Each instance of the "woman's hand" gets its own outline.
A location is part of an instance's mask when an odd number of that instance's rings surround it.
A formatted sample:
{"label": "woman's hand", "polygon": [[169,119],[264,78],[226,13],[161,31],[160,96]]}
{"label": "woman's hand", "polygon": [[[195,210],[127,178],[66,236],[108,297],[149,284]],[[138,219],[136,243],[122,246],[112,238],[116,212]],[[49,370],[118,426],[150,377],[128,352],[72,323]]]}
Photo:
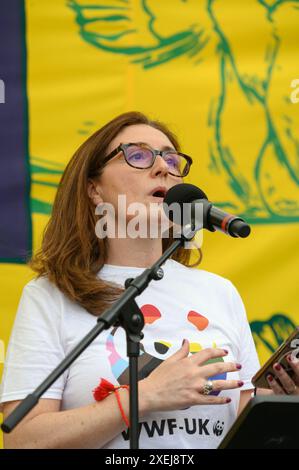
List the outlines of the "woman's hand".
{"label": "woman's hand", "polygon": [[[207,383],[208,378],[221,373],[230,372],[235,372],[241,370],[241,365],[227,362],[217,362],[204,365],[208,360],[223,357],[227,355],[226,351],[221,349],[211,348],[205,349],[189,357],[189,342],[185,340],[180,350],[166,360],[159,366],[145,379],[139,382],[140,398],[140,411],[144,413],[152,411],[164,411],[182,409],[196,405],[225,404],[230,402],[231,398],[207,395],[203,395],[204,387]],[[240,388],[244,383],[237,380],[216,380],[211,383],[213,383],[213,391],[219,391]]]}
{"label": "woman's hand", "polygon": [[275,363],[273,366],[276,376],[279,380],[279,382],[275,379],[273,375],[269,374],[267,378],[269,385],[274,394],[278,394],[299,395],[299,360],[294,355],[290,354],[287,358],[289,364],[294,372],[294,376],[292,378],[285,370],[281,364]]}

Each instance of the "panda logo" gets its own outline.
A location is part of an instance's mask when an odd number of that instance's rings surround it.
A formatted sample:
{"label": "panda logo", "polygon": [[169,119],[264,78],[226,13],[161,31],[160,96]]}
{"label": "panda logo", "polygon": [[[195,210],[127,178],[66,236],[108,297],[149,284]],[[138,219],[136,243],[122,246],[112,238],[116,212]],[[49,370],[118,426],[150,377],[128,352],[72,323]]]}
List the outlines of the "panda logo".
{"label": "panda logo", "polygon": [[223,432],[224,428],[224,422],[220,422],[219,420],[214,424],[213,428],[213,431],[214,435],[219,436],[221,436]]}

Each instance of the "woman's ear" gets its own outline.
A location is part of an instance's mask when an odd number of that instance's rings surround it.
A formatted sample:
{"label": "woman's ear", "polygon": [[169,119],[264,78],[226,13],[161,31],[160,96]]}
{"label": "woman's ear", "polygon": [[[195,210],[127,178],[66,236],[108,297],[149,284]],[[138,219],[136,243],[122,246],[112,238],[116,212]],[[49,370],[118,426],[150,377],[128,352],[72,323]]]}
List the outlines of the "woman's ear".
{"label": "woman's ear", "polygon": [[101,203],[103,203],[101,188],[98,182],[94,181],[91,179],[89,179],[88,182],[87,191],[88,189],[88,195],[92,201],[95,206],[96,206]]}

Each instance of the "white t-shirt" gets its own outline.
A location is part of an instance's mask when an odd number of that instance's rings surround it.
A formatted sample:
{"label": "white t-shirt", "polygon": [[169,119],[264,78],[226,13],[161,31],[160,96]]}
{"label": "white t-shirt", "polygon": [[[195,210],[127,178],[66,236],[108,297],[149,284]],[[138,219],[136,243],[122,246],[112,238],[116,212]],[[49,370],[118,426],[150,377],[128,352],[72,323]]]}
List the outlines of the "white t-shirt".
{"label": "white t-shirt", "polygon": [[[198,269],[188,268],[173,260],[168,260],[163,267],[165,277],[159,281],[152,281],[149,286],[136,300],[145,317],[144,335],[140,365],[144,373],[148,373],[180,348],[184,338],[189,339],[191,354],[208,347],[226,348],[230,353],[223,361],[242,363],[241,372],[230,373],[211,379],[239,379],[245,382],[242,390],[252,389],[251,378],[260,367],[243,304],[239,295],[231,282],[217,275]],[[30,281],[23,290],[8,348],[0,391],[0,403],[22,399],[31,393],[92,328],[98,319],[70,300],[56,287],[45,278]],[[216,448],[236,418],[240,394],[240,389],[220,392],[224,396],[231,397],[232,403],[224,405],[194,406],[184,410],[151,413],[141,419],[140,448],[205,448]],[[109,329],[96,338],[71,366],[48,390],[42,398],[61,399],[61,411],[88,405],[94,402],[92,391],[103,377],[115,385],[128,383],[128,360],[126,356],[125,332],[120,327]],[[138,276],[144,268],[124,267],[105,265],[98,275],[103,279],[123,285],[127,278]],[[124,431],[104,447],[113,449],[129,448],[128,434]]]}

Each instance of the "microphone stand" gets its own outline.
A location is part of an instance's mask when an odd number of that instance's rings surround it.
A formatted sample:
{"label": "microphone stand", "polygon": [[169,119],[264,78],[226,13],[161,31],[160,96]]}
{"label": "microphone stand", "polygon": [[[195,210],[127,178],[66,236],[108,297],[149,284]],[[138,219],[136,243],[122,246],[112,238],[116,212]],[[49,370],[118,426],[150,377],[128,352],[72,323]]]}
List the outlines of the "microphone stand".
{"label": "microphone stand", "polygon": [[120,324],[126,331],[127,344],[127,356],[129,357],[130,397],[130,449],[139,449],[138,374],[138,358],[140,351],[140,341],[143,337],[144,318],[142,313],[134,299],[144,291],[152,280],[161,280],[164,275],[161,265],[180,247],[192,239],[195,233],[193,224],[184,227],[180,238],[172,243],[171,245],[155,263],[149,268],[144,270],[140,275],[133,279],[127,279],[125,283],[126,290],[116,302],[98,318],[97,324],[49,375],[35,390],[24,399],[6,419],[1,425],[1,429],[6,433],[10,433],[17,425],[31,410],[38,402],[40,398],[46,391],[51,386],[102,331],[116,325]]}

